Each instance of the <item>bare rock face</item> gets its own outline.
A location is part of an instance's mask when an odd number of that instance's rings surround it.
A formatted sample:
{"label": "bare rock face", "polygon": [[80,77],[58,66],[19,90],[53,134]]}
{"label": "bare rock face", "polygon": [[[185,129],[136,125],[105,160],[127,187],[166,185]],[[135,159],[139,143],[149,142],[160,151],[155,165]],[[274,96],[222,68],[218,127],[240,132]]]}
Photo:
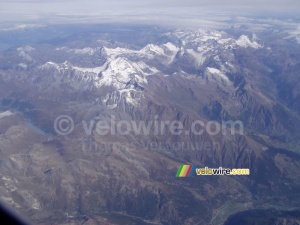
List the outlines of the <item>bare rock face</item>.
{"label": "bare rock face", "polygon": [[[2,57],[16,63],[8,66],[0,61],[0,195],[2,200],[7,202],[29,217],[37,224],[120,224],[223,224],[227,217],[237,212],[264,207],[291,209],[299,206],[298,190],[300,178],[298,171],[300,167],[299,144],[300,131],[299,98],[299,81],[293,82],[299,63],[299,46],[291,49],[287,41],[270,50],[276,40],[264,44],[264,35],[254,38],[246,33],[235,36],[230,32],[207,30],[178,30],[170,32],[148,32],[149,40],[134,46],[130,40],[119,40],[117,34],[106,34],[100,39],[82,43],[80,48],[74,48],[76,41],[70,40],[63,47],[56,44],[29,46],[21,47],[4,52]],[[175,178],[180,164],[193,164],[199,167],[250,168],[251,176],[193,176],[189,178]],[[212,122],[221,126],[225,121],[241,121],[243,129],[226,129],[214,134],[214,129],[199,135],[199,126],[195,127],[195,121],[200,121],[204,126]],[[63,114],[72,119],[72,131],[62,136],[54,127],[55,120]],[[181,123],[183,132],[173,131],[160,124]],[[274,224],[299,224],[298,219],[280,218]],[[136,39],[145,40],[140,35]]]}

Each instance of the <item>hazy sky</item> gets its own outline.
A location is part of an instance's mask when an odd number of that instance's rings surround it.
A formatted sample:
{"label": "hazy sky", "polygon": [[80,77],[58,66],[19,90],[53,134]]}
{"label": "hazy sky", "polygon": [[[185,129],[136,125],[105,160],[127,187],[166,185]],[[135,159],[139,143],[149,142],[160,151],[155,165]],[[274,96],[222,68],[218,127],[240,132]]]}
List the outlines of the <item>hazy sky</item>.
{"label": "hazy sky", "polygon": [[300,15],[300,0],[252,0],[248,1],[244,0],[156,0],[110,0],[106,1],[100,0],[63,0],[0,0],[0,20],[3,22],[18,21],[16,22],[29,21],[42,21],[46,20],[52,22],[75,21],[81,16],[87,20],[97,20],[97,19],[116,22],[137,21],[141,22],[146,21],[162,21],[171,22],[179,19],[192,21],[204,17],[209,14],[212,15],[222,12],[228,15],[234,15],[245,14],[252,15],[256,14],[265,15]]}

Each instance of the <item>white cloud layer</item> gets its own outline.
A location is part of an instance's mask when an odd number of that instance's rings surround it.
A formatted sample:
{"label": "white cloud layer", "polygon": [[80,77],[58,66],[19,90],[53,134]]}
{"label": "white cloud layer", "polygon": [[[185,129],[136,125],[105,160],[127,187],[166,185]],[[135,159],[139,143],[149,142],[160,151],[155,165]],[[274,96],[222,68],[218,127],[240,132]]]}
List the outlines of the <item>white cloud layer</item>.
{"label": "white cloud layer", "polygon": [[210,14],[226,13],[230,15],[249,14],[254,15],[271,15],[275,16],[290,15],[300,15],[300,0],[254,0],[250,1],[242,0],[175,0],[111,0],[107,1],[99,0],[63,0],[0,0],[0,20],[3,22],[20,21],[29,20],[27,21],[42,20],[61,20],[65,19],[66,21],[75,20],[79,18],[89,20],[96,19],[118,22],[124,22],[138,19],[142,21],[160,20],[168,22],[173,19],[190,20],[194,20],[205,15]]}

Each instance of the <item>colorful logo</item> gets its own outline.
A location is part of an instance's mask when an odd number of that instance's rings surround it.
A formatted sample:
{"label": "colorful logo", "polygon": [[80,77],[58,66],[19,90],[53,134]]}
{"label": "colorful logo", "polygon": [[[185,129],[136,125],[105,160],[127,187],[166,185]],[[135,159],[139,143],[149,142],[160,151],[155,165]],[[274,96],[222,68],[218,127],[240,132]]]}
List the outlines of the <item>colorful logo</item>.
{"label": "colorful logo", "polygon": [[195,166],[193,165],[187,165],[181,164],[176,175],[176,177],[191,177],[193,173],[194,169],[195,171]]}

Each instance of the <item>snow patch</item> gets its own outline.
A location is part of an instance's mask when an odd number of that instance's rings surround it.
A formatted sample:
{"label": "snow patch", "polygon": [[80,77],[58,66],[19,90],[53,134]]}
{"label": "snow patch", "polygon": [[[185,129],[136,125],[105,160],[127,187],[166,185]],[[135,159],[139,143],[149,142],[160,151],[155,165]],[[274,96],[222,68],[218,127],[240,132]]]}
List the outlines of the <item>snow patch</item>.
{"label": "snow patch", "polygon": [[6,111],[1,113],[0,114],[0,119],[5,118],[3,117],[7,117],[13,115],[15,115],[10,111]]}
{"label": "snow patch", "polygon": [[215,68],[213,68],[207,67],[207,71],[213,75],[214,75],[214,78],[223,80],[227,82],[229,82],[229,81],[228,77],[219,70]]}
{"label": "snow patch", "polygon": [[28,53],[34,50],[36,50],[30,46],[27,46],[23,47],[17,48],[18,53],[19,51],[19,56],[23,58],[28,61],[33,61],[33,60],[29,54]]}
{"label": "snow patch", "polygon": [[204,54],[207,52],[198,52],[192,49],[187,49],[187,52],[195,58],[197,65],[197,67],[202,66],[206,59],[206,57],[204,57]]}
{"label": "snow patch", "polygon": [[24,69],[27,69],[27,64],[23,63],[19,63],[18,66]]}

